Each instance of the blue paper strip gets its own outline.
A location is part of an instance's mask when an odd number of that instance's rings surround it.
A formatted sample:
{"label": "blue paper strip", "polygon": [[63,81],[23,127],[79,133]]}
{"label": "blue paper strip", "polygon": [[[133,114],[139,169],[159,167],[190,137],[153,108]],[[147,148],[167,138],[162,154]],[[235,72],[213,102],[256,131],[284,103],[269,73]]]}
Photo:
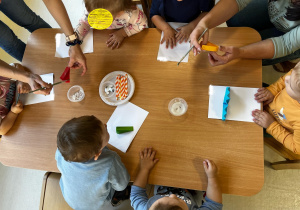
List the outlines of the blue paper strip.
{"label": "blue paper strip", "polygon": [[225,121],[227,114],[227,110],[230,99],[230,87],[226,87],[226,89],[223,102],[223,109],[222,116],[222,120]]}

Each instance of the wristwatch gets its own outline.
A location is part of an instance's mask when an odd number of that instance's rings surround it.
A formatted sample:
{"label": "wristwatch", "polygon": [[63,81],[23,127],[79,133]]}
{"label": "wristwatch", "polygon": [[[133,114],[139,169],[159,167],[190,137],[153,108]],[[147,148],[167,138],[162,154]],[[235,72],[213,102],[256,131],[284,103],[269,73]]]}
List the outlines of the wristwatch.
{"label": "wristwatch", "polygon": [[71,36],[66,36],[66,46],[75,46],[77,44],[81,45],[83,41],[80,40],[77,33],[75,31],[74,34],[70,35]]}

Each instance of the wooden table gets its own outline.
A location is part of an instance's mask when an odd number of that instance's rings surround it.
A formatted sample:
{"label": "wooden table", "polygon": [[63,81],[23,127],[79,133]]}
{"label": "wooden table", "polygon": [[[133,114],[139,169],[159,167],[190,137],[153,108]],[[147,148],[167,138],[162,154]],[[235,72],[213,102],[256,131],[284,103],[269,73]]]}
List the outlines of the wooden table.
{"label": "wooden table", "polygon": [[[149,114],[128,150],[125,154],[110,146],[111,149],[117,151],[131,176],[131,180],[135,180],[139,159],[138,152],[145,147],[152,146],[157,151],[157,156],[160,160],[153,170],[149,178],[149,184],[155,184],[201,190],[205,190],[207,186],[207,181],[202,162],[204,158],[213,159],[219,168],[219,175],[223,193],[242,195],[253,195],[260,191],[264,182],[263,137],[262,129],[254,123],[208,119],[208,88],[210,84],[246,87],[261,87],[262,81],[262,66],[260,60],[237,60],[223,66],[211,67],[207,58],[207,52],[194,57],[191,52],[188,63],[183,63],[178,67],[176,62],[158,62],[157,58],[160,36],[160,32],[155,29],[148,29],[125,40],[120,49],[116,50],[109,50],[105,44],[109,31],[94,31],[94,53],[86,55],[88,66],[88,70],[85,76],[81,77],[81,70],[71,70],[71,83],[55,86],[55,101],[27,106],[17,119],[15,125],[7,135],[3,137],[0,143],[0,160],[4,165],[58,172],[55,159],[56,143],[56,136],[60,128],[67,120],[84,115],[94,115],[106,123],[116,107],[107,105],[100,99],[98,90],[100,82],[104,76],[113,71],[122,70],[131,74],[135,80],[136,88],[131,102],[148,111]],[[54,72],[57,81],[70,59],[54,58],[55,48],[54,36],[59,29],[42,29],[32,33],[26,48],[23,64],[37,73],[41,74]],[[251,28],[217,28],[210,31],[210,38],[211,42],[221,45],[243,46],[260,40],[259,34]],[[175,97],[182,97],[188,102],[188,112],[182,117],[172,117],[168,110],[168,102]],[[73,103],[67,100],[67,90],[74,85],[79,85],[83,87],[86,95],[84,100],[79,103]]]}

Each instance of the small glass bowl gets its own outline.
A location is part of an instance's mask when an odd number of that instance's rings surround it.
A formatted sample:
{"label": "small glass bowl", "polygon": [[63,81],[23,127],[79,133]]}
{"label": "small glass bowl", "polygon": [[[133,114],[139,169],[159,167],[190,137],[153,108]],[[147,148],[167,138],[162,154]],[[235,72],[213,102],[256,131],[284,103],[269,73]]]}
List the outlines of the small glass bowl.
{"label": "small glass bowl", "polygon": [[110,81],[105,81],[107,82],[102,83],[100,87],[100,92],[101,90],[100,94],[104,96],[105,98],[109,98],[113,96],[114,94],[115,96],[115,85],[114,83]]}
{"label": "small glass bowl", "polygon": [[82,87],[78,85],[74,85],[76,86],[73,86],[68,90],[67,95],[68,99],[72,102],[79,102],[83,100],[85,96],[85,95],[84,91]]}
{"label": "small glass bowl", "polygon": [[169,103],[168,108],[170,113],[175,116],[180,116],[185,114],[188,108],[188,106],[185,100],[181,98],[176,98],[172,99]]}

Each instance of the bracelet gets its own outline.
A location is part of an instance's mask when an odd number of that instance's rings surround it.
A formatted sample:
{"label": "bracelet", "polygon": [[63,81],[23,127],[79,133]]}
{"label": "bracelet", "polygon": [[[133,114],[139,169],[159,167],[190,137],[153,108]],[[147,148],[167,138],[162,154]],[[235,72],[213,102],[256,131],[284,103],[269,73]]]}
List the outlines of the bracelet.
{"label": "bracelet", "polygon": [[79,44],[81,45],[83,41],[80,40],[78,36],[77,32],[73,32],[75,33],[69,36],[66,36],[66,46],[76,46],[74,45]]}

